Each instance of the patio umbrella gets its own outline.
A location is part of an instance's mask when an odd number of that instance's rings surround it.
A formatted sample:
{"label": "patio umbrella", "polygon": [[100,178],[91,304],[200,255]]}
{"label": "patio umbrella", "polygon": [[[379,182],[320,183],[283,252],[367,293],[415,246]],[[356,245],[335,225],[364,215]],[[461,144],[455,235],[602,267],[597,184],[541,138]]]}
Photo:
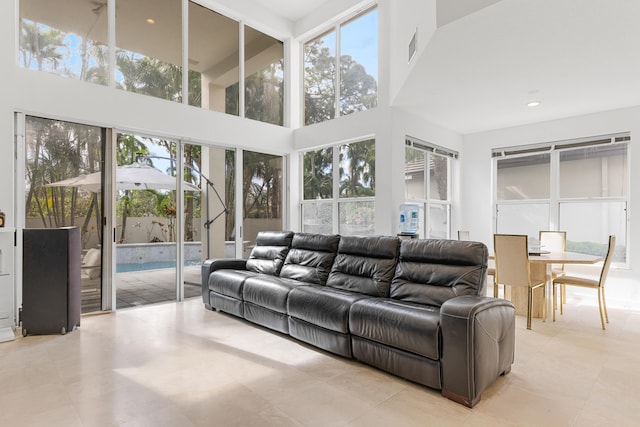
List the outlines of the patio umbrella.
{"label": "patio umbrella", "polygon": [[[138,163],[116,167],[116,190],[176,190],[176,181],[175,177],[165,174],[158,170],[150,166]],[[99,192],[101,189],[101,172],[95,172],[97,173],[85,174],[45,185],[48,187],[76,187],[93,192]],[[192,191],[201,191],[198,187],[190,183],[183,181],[183,188]]]}

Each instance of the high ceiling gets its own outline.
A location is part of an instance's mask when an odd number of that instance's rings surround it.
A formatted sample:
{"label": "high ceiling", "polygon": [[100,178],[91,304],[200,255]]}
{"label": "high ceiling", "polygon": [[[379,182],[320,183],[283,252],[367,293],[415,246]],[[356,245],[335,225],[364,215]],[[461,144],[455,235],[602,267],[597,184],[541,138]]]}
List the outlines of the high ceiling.
{"label": "high ceiling", "polygon": [[[436,0],[438,29],[414,64],[410,76],[392,100],[392,105],[411,112],[450,129],[464,134],[632,106],[640,105],[640,0]],[[65,23],[72,22],[97,41],[106,38],[105,0],[69,0],[57,3],[55,8],[38,6],[48,0],[28,0],[21,7],[34,12],[33,19],[38,20],[37,11],[48,11],[45,22],[65,30]],[[257,3],[293,22],[336,0],[244,0]],[[179,60],[180,47],[177,26],[172,32],[157,24],[161,32],[147,31],[152,40],[167,40],[162,43],[147,43],[158,47],[161,52],[175,51]],[[130,0],[119,4],[117,12],[132,19],[137,15],[123,10],[127,4],[143,5],[156,0]],[[193,66],[212,66],[194,52],[190,59]],[[148,7],[144,9],[160,15],[162,9]],[[529,101],[541,101],[538,107],[526,107]],[[120,31],[118,41],[126,39],[126,33]],[[227,37],[209,36],[213,40]]]}
{"label": "high ceiling", "polygon": [[[414,67],[412,73],[392,103],[396,106],[463,134],[549,120],[632,106],[640,105],[640,0],[437,0],[438,29]],[[326,0],[271,0],[262,4],[293,21],[320,7]],[[538,107],[526,107],[532,101],[542,102]]]}
{"label": "high ceiling", "polygon": [[[463,134],[555,119],[632,106],[640,104],[640,0],[504,0],[442,27],[434,35],[393,104]],[[527,107],[529,101],[541,101],[538,107]]]}

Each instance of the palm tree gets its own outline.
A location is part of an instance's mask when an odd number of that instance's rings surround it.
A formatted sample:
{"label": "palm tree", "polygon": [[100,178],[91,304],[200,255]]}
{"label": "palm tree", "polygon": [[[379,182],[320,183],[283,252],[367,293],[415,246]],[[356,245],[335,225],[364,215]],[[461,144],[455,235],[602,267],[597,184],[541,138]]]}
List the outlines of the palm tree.
{"label": "palm tree", "polygon": [[303,185],[304,199],[308,200],[320,198],[332,198],[332,193],[333,181],[332,176],[333,152],[333,148],[325,148],[323,149],[310,152],[304,154],[303,159],[304,168]]}
{"label": "palm tree", "polygon": [[367,140],[340,146],[340,164],[346,164],[347,168],[340,167],[340,196],[345,197],[363,197],[375,195],[375,140]]}
{"label": "palm tree", "polygon": [[49,28],[37,23],[24,19],[21,21],[20,44],[20,52],[21,60],[25,67],[30,68],[32,63],[35,61],[37,70],[43,71],[46,63],[50,64],[55,71],[64,57],[61,50],[67,47],[64,42],[65,34],[56,29]]}

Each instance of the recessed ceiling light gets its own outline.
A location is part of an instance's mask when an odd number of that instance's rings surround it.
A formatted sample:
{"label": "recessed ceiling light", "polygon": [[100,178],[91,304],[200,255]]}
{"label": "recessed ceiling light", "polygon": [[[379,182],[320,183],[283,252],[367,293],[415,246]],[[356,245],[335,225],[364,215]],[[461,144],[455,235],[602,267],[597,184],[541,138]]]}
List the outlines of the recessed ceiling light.
{"label": "recessed ceiling light", "polygon": [[155,24],[155,20],[152,18],[148,18],[147,20],[146,18],[146,22],[149,24]]}
{"label": "recessed ceiling light", "polygon": [[527,105],[529,107],[535,107],[541,105],[541,102],[539,101],[530,101],[532,102],[528,102]]}

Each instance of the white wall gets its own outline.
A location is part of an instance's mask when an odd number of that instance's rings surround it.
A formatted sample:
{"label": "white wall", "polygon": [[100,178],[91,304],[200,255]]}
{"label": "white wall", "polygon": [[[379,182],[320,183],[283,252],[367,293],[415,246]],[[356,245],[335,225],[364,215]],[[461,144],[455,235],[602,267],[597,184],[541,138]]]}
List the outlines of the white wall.
{"label": "white wall", "polygon": [[[564,140],[623,132],[630,132],[632,140],[628,154],[630,165],[640,163],[640,151],[635,149],[634,139],[640,135],[640,107],[634,107],[545,122],[467,135],[463,137],[461,162],[462,204],[465,208],[462,217],[462,225],[470,230],[473,239],[483,241],[491,247],[495,221],[493,216],[492,195],[493,190],[491,148],[523,145]],[[640,271],[640,221],[634,220],[633,212],[639,208],[640,188],[632,184],[640,181],[640,168],[630,168],[630,205],[628,215],[630,219],[628,241],[631,270]]]}
{"label": "white wall", "polygon": [[[390,48],[389,52],[390,74],[389,90],[391,103],[399,92],[436,30],[436,0],[381,0],[380,4],[389,3],[390,26]],[[408,62],[409,42],[417,29],[417,52],[411,63]]]}

